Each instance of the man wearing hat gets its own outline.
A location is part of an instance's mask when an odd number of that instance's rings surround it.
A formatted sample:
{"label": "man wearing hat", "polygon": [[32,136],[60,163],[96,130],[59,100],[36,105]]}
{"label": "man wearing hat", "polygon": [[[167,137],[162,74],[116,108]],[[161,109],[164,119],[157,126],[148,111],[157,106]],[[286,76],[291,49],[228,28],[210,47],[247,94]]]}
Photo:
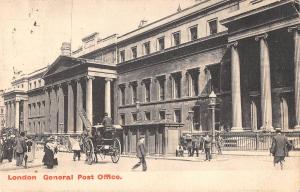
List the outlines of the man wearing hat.
{"label": "man wearing hat", "polygon": [[283,162],[287,153],[287,146],[290,145],[290,144],[286,136],[282,135],[281,130],[282,129],[276,129],[276,134],[273,138],[273,139],[270,151],[274,157],[274,162],[273,160],[274,166],[278,163],[280,163],[280,166],[282,170],[283,168]]}
{"label": "man wearing hat", "polygon": [[108,113],[104,113],[104,117],[102,123],[105,129],[106,130],[112,128],[112,118],[108,116]]}
{"label": "man wearing hat", "polygon": [[212,141],[212,140],[209,134],[205,134],[207,135],[204,137],[204,148],[206,156],[205,162],[206,161],[208,161],[206,160],[210,161],[212,157],[211,152],[212,143],[211,145]]}
{"label": "man wearing hat", "polygon": [[148,170],[147,169],[147,167],[145,159],[146,154],[146,150],[144,142],[145,139],[144,136],[140,136],[139,140],[137,144],[137,157],[139,158],[139,162],[132,167],[132,169],[136,169],[138,167],[142,164],[143,170],[144,171]]}

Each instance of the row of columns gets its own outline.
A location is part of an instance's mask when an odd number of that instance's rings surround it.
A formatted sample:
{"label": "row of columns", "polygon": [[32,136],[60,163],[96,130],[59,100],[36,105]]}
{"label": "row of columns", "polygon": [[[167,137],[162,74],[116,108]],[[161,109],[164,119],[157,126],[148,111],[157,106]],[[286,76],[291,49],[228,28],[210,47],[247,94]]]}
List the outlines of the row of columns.
{"label": "row of columns", "polygon": [[17,100],[5,102],[6,112],[6,127],[13,127],[17,129],[21,128],[20,127],[20,101],[19,99],[15,99]]}
{"label": "row of columns", "polygon": [[[64,129],[65,115],[63,114],[68,113],[67,129],[69,133],[75,131],[75,122],[76,124],[76,132],[83,132],[83,124],[79,114],[79,110],[83,108],[83,83],[85,83],[86,91],[85,89],[86,97],[86,112],[87,118],[93,125],[93,80],[96,78],[88,75],[83,82],[82,78],[67,82],[57,85],[46,88],[46,95],[47,125],[50,129],[49,132],[57,132],[62,133],[64,132],[63,127]],[[108,116],[111,116],[111,83],[113,79],[109,78],[105,78],[105,112],[108,113]],[[64,111],[64,96],[67,96],[68,102],[67,111]],[[63,88],[64,83],[68,86],[65,92]],[[76,94],[75,91],[75,85],[76,87]],[[76,104],[75,101],[75,96],[76,98]]]}
{"label": "row of columns", "polygon": [[[260,66],[261,96],[261,109],[262,125],[262,129],[269,130],[273,130],[272,123],[272,99],[271,94],[270,61],[269,50],[268,46],[267,41],[268,34],[264,34],[255,37],[255,40],[259,42],[260,48]],[[241,100],[240,77],[240,61],[238,49],[238,42],[234,42],[228,45],[231,49],[231,71],[232,111],[232,131],[242,131],[242,121]],[[300,128],[300,35],[299,37],[300,26],[292,27],[287,30],[294,33],[294,54],[295,84],[294,91],[295,97],[296,123],[295,128]]]}

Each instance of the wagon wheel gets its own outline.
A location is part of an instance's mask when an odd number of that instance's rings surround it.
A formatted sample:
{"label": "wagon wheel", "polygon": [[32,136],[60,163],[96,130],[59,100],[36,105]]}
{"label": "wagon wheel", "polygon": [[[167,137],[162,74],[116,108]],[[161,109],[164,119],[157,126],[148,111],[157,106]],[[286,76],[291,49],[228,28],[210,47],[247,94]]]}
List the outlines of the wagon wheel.
{"label": "wagon wheel", "polygon": [[115,138],[113,141],[112,149],[111,158],[113,163],[117,163],[119,161],[120,157],[121,150],[121,146],[120,142],[118,138]]}

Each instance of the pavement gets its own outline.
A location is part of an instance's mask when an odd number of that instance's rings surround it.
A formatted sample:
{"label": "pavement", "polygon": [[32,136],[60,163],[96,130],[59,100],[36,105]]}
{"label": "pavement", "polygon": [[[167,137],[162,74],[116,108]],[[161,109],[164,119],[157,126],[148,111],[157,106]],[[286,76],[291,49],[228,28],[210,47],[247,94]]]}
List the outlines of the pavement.
{"label": "pavement", "polygon": [[[271,191],[286,192],[300,191],[300,157],[293,156],[287,157],[282,171],[279,166],[274,167],[272,162],[273,158],[266,152],[262,152],[261,155],[250,153],[247,155],[226,154],[217,156],[209,162],[204,160],[205,153],[201,153],[199,157],[174,157],[170,156],[164,157],[155,157],[147,156],[146,160],[148,168],[147,172],[142,172],[141,166],[135,170],[131,170],[132,166],[137,163],[138,159],[134,155],[128,156],[122,156],[117,164],[112,163],[111,158],[107,157],[100,159],[98,163],[91,165],[85,164],[85,157],[83,154],[80,161],[73,161],[72,157],[73,153],[67,153],[59,152],[57,156],[59,164],[52,169],[47,169],[40,163],[44,152],[40,151],[36,154],[35,162],[29,163],[27,169],[15,166],[15,161],[9,164],[6,159],[0,166],[0,192],[14,191],[100,191],[174,191],[178,192],[187,191],[252,191]],[[65,176],[68,175],[74,175],[73,181],[55,180],[46,180],[44,176]],[[21,180],[8,180],[9,177],[26,175],[36,176],[37,180],[33,181]],[[118,180],[102,180],[98,178],[105,174],[118,175],[123,179]],[[94,179],[90,180],[79,179],[79,177],[84,178],[94,177]]]}

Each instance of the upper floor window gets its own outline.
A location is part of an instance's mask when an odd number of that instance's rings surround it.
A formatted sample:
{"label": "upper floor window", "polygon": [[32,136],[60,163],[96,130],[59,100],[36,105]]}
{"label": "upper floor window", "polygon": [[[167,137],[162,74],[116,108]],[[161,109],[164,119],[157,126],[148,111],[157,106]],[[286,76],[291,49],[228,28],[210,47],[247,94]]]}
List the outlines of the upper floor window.
{"label": "upper floor window", "polygon": [[178,46],[181,42],[181,39],[180,32],[176,32],[172,34],[173,38],[173,44],[174,46]]}
{"label": "upper floor window", "polygon": [[21,85],[22,89],[24,86],[22,83]]}
{"label": "upper floor window", "polygon": [[125,50],[121,50],[123,51],[120,51],[120,62],[124,62],[125,60]]}
{"label": "upper floor window", "polygon": [[187,80],[188,96],[197,96],[199,92],[199,69],[197,68],[193,69],[191,69],[187,71]]}
{"label": "upper floor window", "polygon": [[137,58],[137,46],[135,46],[131,48],[132,53],[132,57],[133,59]]}
{"label": "upper floor window", "polygon": [[32,84],[30,82],[29,84],[29,89],[33,88],[32,87]]}
{"label": "upper floor window", "polygon": [[209,93],[213,90],[215,93],[219,93],[220,91],[220,65],[209,65],[205,70],[206,79],[207,83],[206,87],[208,88],[207,91]]}
{"label": "upper floor window", "polygon": [[217,29],[218,31],[217,26],[217,19],[212,20],[208,21],[209,32],[209,36],[210,35],[217,33]]}
{"label": "upper floor window", "polygon": [[120,99],[121,102],[121,105],[125,105],[125,85],[123,84],[121,85],[119,85],[120,91],[120,95],[121,93],[120,97],[121,101]]}
{"label": "upper floor window", "polygon": [[159,119],[161,120],[165,120],[166,118],[166,114],[165,110],[161,110],[160,112],[159,110]]}
{"label": "upper floor window", "polygon": [[144,94],[145,98],[145,102],[150,102],[151,98],[150,100],[151,94],[150,95],[151,90],[150,92],[151,79],[144,79],[143,82],[145,90],[145,96]]}
{"label": "upper floor window", "polygon": [[132,121],[135,122],[137,121],[137,113],[132,113]]}
{"label": "upper floor window", "polygon": [[143,44],[144,50],[144,55],[146,55],[150,54],[150,42],[147,42]]}
{"label": "upper floor window", "polygon": [[1,114],[5,113],[4,112],[3,108],[2,110],[1,108]]}
{"label": "upper floor window", "polygon": [[125,114],[120,114],[120,125],[125,125]]}
{"label": "upper floor window", "polygon": [[181,78],[182,80],[181,72],[176,72],[178,73],[173,73],[172,76],[172,98],[181,98]]}
{"label": "upper floor window", "polygon": [[159,38],[158,39],[158,48],[159,52],[160,50],[164,50],[165,48],[165,38],[163,37]]}
{"label": "upper floor window", "polygon": [[137,100],[137,81],[132,82],[130,83],[132,91],[132,104],[134,104]]}
{"label": "upper floor window", "polygon": [[41,80],[39,80],[38,83],[39,83],[39,87],[41,87]]}
{"label": "upper floor window", "polygon": [[165,87],[166,79],[164,74],[163,76],[161,76],[157,77],[158,82],[159,86],[158,92],[159,96],[159,100],[161,101],[165,100]]}
{"label": "upper floor window", "polygon": [[182,121],[181,110],[180,109],[176,109],[174,112],[174,121],[177,123],[181,123]]}
{"label": "upper floor window", "polygon": [[145,111],[145,119],[146,121],[150,121],[151,119],[151,113],[149,111]]}
{"label": "upper floor window", "polygon": [[198,26],[196,25],[197,26],[190,27],[190,37],[191,41],[197,40],[198,38]]}
{"label": "upper floor window", "polygon": [[34,82],[34,88],[36,88],[37,87],[36,82],[35,80]]}

